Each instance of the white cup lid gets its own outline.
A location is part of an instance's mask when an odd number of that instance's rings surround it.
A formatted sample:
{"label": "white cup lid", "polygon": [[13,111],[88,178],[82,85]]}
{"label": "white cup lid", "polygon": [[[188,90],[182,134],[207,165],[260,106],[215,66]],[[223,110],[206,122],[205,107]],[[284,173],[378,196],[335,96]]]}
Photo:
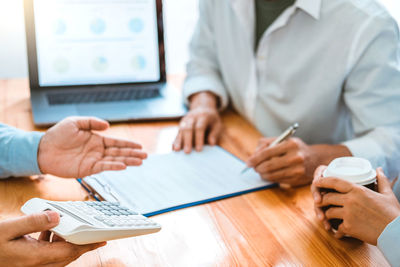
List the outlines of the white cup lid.
{"label": "white cup lid", "polygon": [[338,158],[334,160],[330,163],[328,167],[325,171],[323,175],[325,177],[335,177],[346,180],[353,183],[361,185],[366,185],[372,183],[376,180],[376,171],[372,167],[369,161],[365,159],[361,158],[351,157],[344,157],[342,158]]}

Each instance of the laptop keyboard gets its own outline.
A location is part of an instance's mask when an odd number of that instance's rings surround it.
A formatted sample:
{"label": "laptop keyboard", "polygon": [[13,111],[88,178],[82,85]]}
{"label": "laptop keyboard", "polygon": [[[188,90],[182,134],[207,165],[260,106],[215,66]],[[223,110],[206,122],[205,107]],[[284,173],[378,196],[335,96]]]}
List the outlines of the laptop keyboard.
{"label": "laptop keyboard", "polygon": [[63,105],[70,104],[91,103],[114,102],[137,100],[159,97],[160,93],[159,88],[142,88],[140,89],[129,89],[108,91],[88,92],[75,92],[55,93],[51,93],[47,94],[48,101],[50,105]]}

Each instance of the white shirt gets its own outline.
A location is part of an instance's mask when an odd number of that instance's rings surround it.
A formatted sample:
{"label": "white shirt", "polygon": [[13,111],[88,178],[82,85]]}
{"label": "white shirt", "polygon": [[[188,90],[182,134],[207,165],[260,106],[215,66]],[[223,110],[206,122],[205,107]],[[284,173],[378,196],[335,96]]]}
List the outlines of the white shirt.
{"label": "white shirt", "polygon": [[373,0],[298,0],[275,21],[264,34],[258,46],[258,50],[254,52],[255,42],[255,19],[254,0],[200,0],[200,18],[191,43],[191,58],[187,68],[188,76],[184,86],[184,91],[186,98],[195,93],[207,90],[219,96],[223,109],[230,102],[237,111],[255,125],[258,130],[266,136],[277,136],[293,122],[300,122],[300,130],[295,134],[309,144],[344,144],[349,148],[353,155],[369,159],[375,167],[382,166],[391,177],[397,175],[400,167],[400,71],[399,34],[397,24],[382,6]]}

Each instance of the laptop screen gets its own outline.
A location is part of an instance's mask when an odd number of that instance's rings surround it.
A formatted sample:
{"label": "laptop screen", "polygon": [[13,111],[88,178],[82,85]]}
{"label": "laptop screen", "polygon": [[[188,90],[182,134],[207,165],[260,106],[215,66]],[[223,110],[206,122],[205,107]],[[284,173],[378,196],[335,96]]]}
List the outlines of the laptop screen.
{"label": "laptop screen", "polygon": [[34,0],[34,15],[35,21],[37,58],[39,85],[43,87],[103,84],[137,83],[144,82],[157,82],[160,78],[160,69],[158,39],[156,0]]}

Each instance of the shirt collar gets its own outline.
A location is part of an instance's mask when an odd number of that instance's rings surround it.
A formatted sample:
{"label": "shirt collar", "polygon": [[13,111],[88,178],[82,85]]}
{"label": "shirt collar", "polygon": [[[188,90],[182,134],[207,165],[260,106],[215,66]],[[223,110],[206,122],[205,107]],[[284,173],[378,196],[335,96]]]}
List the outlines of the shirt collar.
{"label": "shirt collar", "polygon": [[317,20],[319,20],[321,11],[322,1],[323,0],[297,0],[295,4],[296,7],[301,9],[310,15]]}
{"label": "shirt collar", "polygon": [[[296,0],[295,7],[301,9],[317,20],[319,20],[321,11],[322,4],[322,0]],[[250,17],[250,14],[254,14],[254,1],[251,1],[251,5],[250,6],[248,0],[230,0],[236,12],[243,17]]]}

